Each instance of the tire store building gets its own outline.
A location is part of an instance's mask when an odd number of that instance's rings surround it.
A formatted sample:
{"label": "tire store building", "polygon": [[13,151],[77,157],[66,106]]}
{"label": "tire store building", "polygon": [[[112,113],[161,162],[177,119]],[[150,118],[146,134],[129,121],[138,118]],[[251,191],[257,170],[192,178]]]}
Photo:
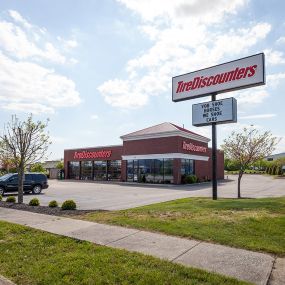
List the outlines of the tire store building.
{"label": "tire store building", "polygon": [[[171,123],[166,122],[161,124],[157,125],[121,136],[123,145],[105,146],[88,148],[70,149],[64,151],[65,178],[68,179],[102,181],[113,181],[147,183],[166,183],[179,184],[183,183],[185,176],[195,174],[201,182],[211,179],[211,149],[207,147],[210,139],[183,128]],[[217,154],[217,175],[218,179],[224,179],[224,155],[222,151],[218,149]]]}

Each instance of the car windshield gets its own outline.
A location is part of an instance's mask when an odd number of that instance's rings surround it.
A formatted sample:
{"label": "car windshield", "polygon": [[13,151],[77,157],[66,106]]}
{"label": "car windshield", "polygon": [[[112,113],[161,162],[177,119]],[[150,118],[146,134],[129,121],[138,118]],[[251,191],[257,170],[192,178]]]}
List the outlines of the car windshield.
{"label": "car windshield", "polygon": [[4,181],[8,179],[15,174],[6,174],[0,177],[0,181]]}

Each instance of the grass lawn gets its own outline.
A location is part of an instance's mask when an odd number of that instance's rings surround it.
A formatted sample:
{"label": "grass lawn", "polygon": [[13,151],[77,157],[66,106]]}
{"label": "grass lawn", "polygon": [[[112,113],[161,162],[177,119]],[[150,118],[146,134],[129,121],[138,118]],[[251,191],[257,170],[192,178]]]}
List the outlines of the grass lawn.
{"label": "grass lawn", "polygon": [[77,285],[91,284],[89,285],[102,284],[139,284],[156,285],[163,284],[168,285],[177,284],[214,284],[218,285],[225,284],[233,285],[249,284],[237,280],[195,269],[185,267],[152,257],[97,245],[90,243],[59,236],[22,226],[12,224],[0,221],[0,273],[18,284],[24,285],[29,284],[54,285],[58,284],[62,285],[67,284]]}
{"label": "grass lawn", "polygon": [[280,256],[285,256],[285,197],[280,198],[248,199],[220,199],[216,201],[206,198],[188,198],[141,207],[127,210],[106,212],[91,213],[77,217],[86,220],[112,224],[154,231],[162,232],[168,234],[201,240],[210,241],[221,244],[258,251],[262,251],[276,254]]}

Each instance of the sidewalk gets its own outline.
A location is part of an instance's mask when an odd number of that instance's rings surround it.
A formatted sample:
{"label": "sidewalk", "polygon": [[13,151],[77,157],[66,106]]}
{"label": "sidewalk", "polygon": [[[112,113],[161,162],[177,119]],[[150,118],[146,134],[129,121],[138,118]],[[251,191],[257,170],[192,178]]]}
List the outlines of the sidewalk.
{"label": "sidewalk", "polygon": [[233,277],[260,285],[267,285],[271,273],[272,285],[285,284],[285,278],[283,270],[284,260],[279,258],[275,262],[275,258],[267,254],[260,253],[204,242],[175,237],[133,229],[90,222],[60,217],[46,215],[4,208],[0,208],[0,220],[23,225],[42,230],[52,233],[92,242],[98,244],[142,253],[175,262],[187,266],[195,267]]}

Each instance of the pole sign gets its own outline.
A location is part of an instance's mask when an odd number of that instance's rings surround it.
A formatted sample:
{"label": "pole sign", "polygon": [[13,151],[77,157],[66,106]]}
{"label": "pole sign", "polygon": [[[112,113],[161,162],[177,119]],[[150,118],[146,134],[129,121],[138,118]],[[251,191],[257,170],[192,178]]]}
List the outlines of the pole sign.
{"label": "pole sign", "polygon": [[186,100],[207,96],[208,95],[231,91],[265,84],[265,82],[264,53],[258,54],[215,66],[186,74],[177,76],[172,78],[172,101],[176,102]]}
{"label": "pole sign", "polygon": [[192,105],[192,124],[195,126],[203,126],[210,125],[213,123],[219,124],[232,123],[237,123],[237,100],[234,98],[227,98],[225,99],[219,100],[201,103]]}

